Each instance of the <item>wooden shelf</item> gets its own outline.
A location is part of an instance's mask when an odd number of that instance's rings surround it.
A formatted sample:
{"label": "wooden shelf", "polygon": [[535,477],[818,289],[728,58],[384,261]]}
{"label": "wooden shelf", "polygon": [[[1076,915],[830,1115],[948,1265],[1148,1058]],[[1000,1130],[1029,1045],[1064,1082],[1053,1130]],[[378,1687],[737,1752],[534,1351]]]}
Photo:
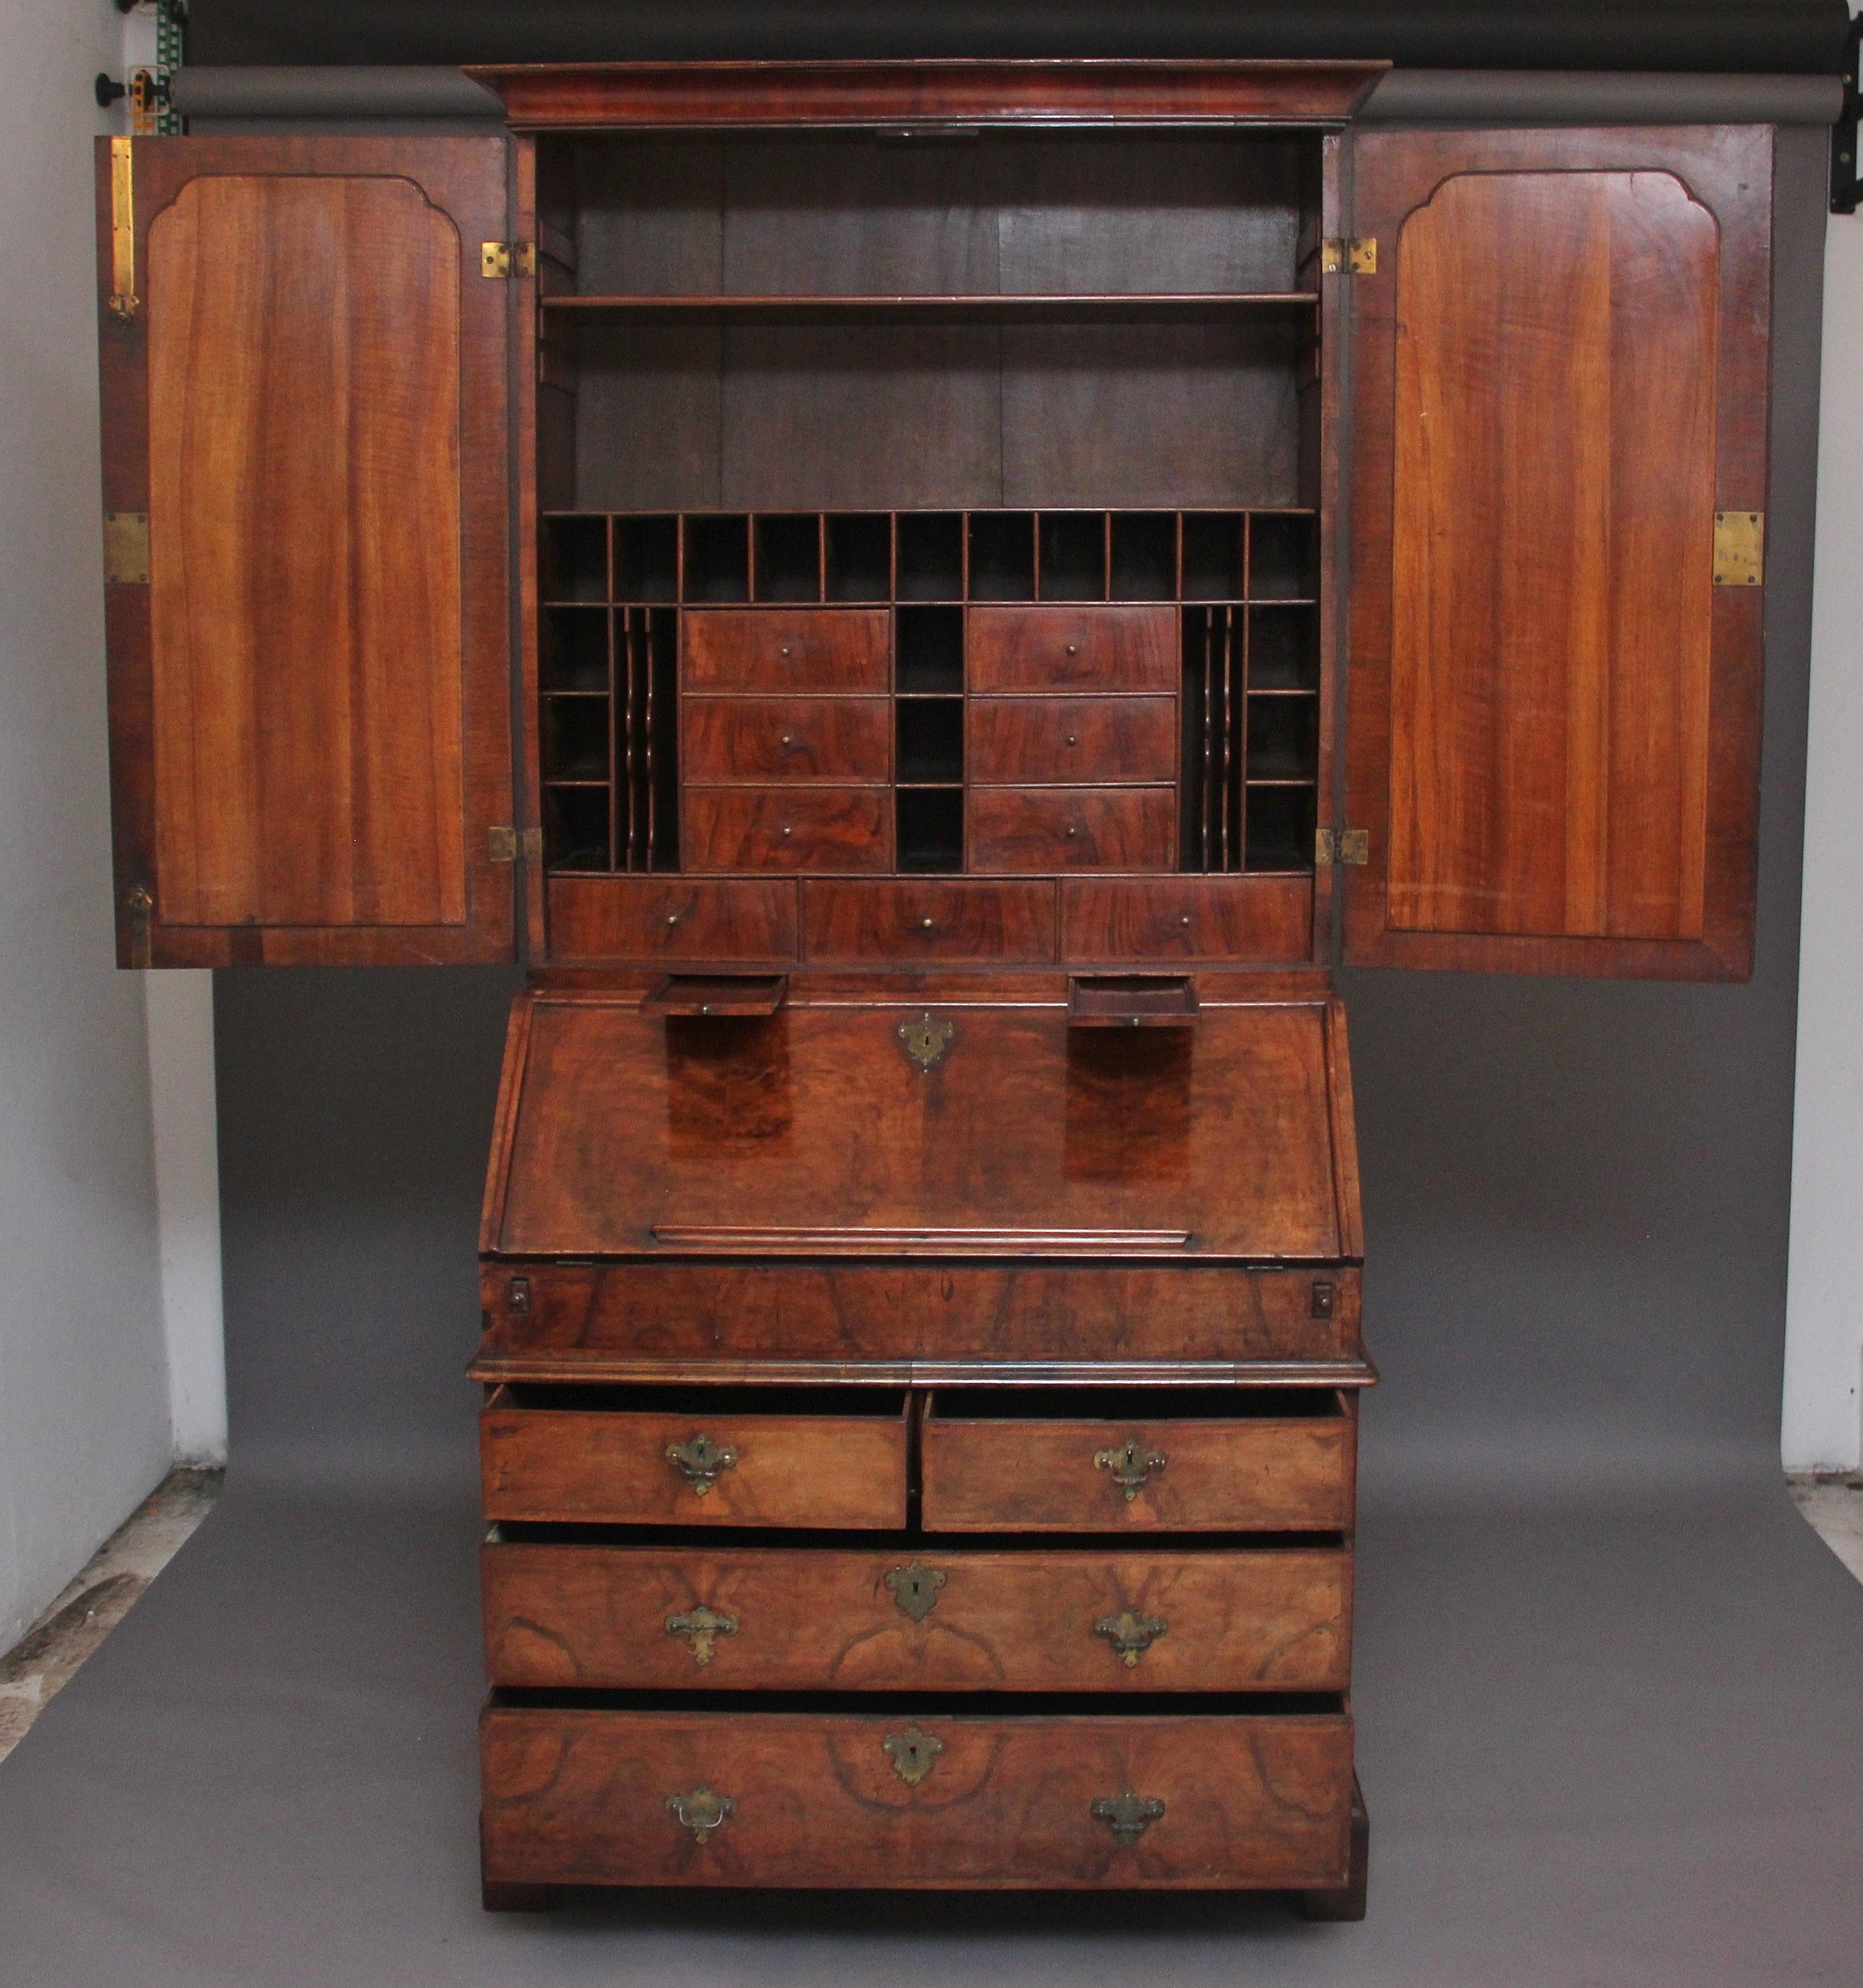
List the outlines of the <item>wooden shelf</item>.
{"label": "wooden shelf", "polygon": [[1047,320],[1089,317],[1101,321],[1138,321],[1155,317],[1306,310],[1317,307],[1317,291],[1247,292],[955,293],[936,295],[587,295],[560,292],[539,299],[545,311],[643,316],[668,323],[725,318],[746,323],[896,317]]}

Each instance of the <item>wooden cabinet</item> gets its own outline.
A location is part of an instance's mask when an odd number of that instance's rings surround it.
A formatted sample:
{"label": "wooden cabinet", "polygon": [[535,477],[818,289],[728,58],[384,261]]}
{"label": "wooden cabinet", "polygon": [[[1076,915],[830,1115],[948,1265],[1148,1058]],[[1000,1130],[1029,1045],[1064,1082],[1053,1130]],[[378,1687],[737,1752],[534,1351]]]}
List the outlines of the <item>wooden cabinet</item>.
{"label": "wooden cabinet", "polygon": [[513,1010],[480,1236],[487,1705],[482,1729],[486,1902],[535,1906],[556,1884],[1287,1887],[1323,1917],[1363,1914],[1368,1821],[1353,1772],[1350,1663],[1363,1251],[1344,1018],[1324,973],[1335,955],[1377,965],[1729,979],[1751,967],[1760,730],[1771,149],[1766,129],[1354,130],[1378,63],[655,65],[496,72],[514,137],[122,140],[99,151],[100,310],[118,950],[131,965],[470,961],[524,954],[536,974]]}

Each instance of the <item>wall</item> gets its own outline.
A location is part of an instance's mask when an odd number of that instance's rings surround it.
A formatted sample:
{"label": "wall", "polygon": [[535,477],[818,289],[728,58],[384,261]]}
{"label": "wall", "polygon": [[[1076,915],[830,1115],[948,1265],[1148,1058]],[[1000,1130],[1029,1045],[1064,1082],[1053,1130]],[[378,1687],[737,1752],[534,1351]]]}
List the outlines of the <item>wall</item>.
{"label": "wall", "polygon": [[1863,1031],[1857,1025],[1859,990],[1863,989],[1863,835],[1857,826],[1863,746],[1863,568],[1856,544],[1863,520],[1863,407],[1857,387],[1863,366],[1863,215],[1832,218],[1827,239],[1823,380],[1796,1102],[1782,1452],[1787,1469],[1855,1469],[1863,1442],[1863,1226],[1857,1205],[1863,1181]]}
{"label": "wall", "polygon": [[7,0],[0,15],[0,265],[9,272],[0,326],[0,1648],[7,1645],[167,1468],[173,1442],[160,1279],[141,976],[117,974],[111,958],[94,353],[90,137],[105,124],[90,94],[95,72],[120,67],[120,25],[110,0]]}

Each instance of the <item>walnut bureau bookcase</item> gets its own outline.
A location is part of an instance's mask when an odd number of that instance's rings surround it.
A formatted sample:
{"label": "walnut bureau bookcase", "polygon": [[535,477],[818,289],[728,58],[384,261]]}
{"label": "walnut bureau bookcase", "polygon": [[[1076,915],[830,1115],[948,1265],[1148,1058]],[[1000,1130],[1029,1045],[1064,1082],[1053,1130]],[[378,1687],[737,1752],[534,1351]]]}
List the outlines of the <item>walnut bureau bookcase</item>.
{"label": "walnut bureau bookcase", "polygon": [[118,948],[127,965],[528,961],[510,1026],[482,1221],[485,1902],[536,1907],[564,1885],[1275,1888],[1333,1918],[1363,1915],[1368,1852],[1350,1695],[1362,1247],[1347,1040],[1331,962],[1736,979],[1751,965],[1760,688],[1772,133],[1766,127],[1357,130],[1379,63],[931,62],[604,66],[489,70],[513,135],[103,140],[97,213]]}

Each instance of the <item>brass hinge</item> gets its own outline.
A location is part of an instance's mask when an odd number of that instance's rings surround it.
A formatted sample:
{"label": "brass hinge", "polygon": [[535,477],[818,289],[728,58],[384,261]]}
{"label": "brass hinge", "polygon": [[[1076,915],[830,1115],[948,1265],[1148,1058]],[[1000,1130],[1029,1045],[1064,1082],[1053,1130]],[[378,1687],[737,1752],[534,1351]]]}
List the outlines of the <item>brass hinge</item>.
{"label": "brass hinge", "polygon": [[487,279],[509,279],[514,276],[529,276],[536,275],[537,256],[536,245],[532,242],[488,241],[482,242],[481,274]]}
{"label": "brass hinge", "polygon": [[124,901],[129,916],[130,931],[130,966],[137,969],[148,969],[151,958],[150,928],[153,909],[153,897],[147,888],[138,884],[128,893]]}
{"label": "brass hinge", "polygon": [[1375,238],[1324,238],[1320,243],[1320,270],[1324,274],[1347,273],[1356,276],[1369,276],[1376,274],[1378,244]]}
{"label": "brass hinge", "polygon": [[1368,830],[1347,829],[1337,830],[1323,827],[1316,830],[1315,857],[1317,865],[1325,867],[1337,863],[1346,866],[1364,867],[1369,860],[1369,837]]}
{"label": "brass hinge", "polygon": [[1763,582],[1765,513],[1753,512],[1716,512],[1715,517],[1713,582],[1716,586],[1760,586]]}
{"label": "brass hinge", "polygon": [[149,522],[147,512],[106,513],[103,519],[105,577],[107,584],[147,584],[150,582]]}
{"label": "brass hinge", "polygon": [[526,829],[521,833],[510,826],[491,826],[488,830],[489,860],[495,863],[513,863],[521,857],[526,860],[539,859],[543,853],[543,836],[540,827]]}
{"label": "brass hinge", "polygon": [[115,137],[110,140],[113,293],[109,299],[109,309],[125,323],[134,317],[140,303],[135,292],[135,247],[132,140]]}

